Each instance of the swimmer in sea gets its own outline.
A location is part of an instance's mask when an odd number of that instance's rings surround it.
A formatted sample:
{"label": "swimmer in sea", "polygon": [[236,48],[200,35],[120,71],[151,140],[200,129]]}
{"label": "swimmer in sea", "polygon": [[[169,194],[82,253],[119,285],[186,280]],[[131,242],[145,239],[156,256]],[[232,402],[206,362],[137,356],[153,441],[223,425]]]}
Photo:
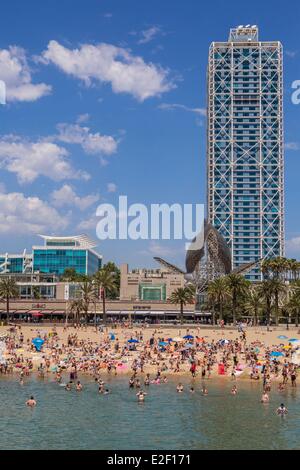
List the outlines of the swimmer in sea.
{"label": "swimmer in sea", "polygon": [[71,391],[72,385],[72,381],[71,381],[67,383],[65,387],[66,392],[67,391]]}
{"label": "swimmer in sea", "polygon": [[36,406],[36,403],[37,405],[35,398],[34,400],[34,396],[31,396],[30,399],[27,400],[26,403],[27,406],[32,407]]}
{"label": "swimmer in sea", "polygon": [[182,393],[183,391],[183,385],[180,383],[179,383],[176,388],[176,389],[178,393]]}
{"label": "swimmer in sea", "polygon": [[283,403],[280,405],[281,406],[277,408],[276,412],[278,415],[282,415],[282,416],[288,413],[288,411],[286,407],[285,407]]}
{"label": "swimmer in sea", "polygon": [[202,395],[208,395],[208,391],[204,385],[202,388]]}
{"label": "swimmer in sea", "polygon": [[102,393],[105,395],[110,394],[110,390],[108,389],[104,389],[106,390]]}
{"label": "swimmer in sea", "polygon": [[237,387],[238,386],[234,385],[231,390],[231,394],[236,395],[237,393]]}
{"label": "swimmer in sea", "polygon": [[142,390],[141,390],[135,395],[138,397],[138,401],[141,402],[143,402],[145,400],[145,396],[148,394]]}
{"label": "swimmer in sea", "polygon": [[190,388],[190,393],[194,393],[195,391],[193,387]]}

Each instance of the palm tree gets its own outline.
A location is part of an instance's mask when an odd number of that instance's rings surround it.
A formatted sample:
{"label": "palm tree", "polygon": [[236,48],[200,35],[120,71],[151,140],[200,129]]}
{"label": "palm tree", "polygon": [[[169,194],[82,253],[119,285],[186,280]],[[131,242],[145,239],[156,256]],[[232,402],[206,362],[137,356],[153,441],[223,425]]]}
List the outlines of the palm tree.
{"label": "palm tree", "polygon": [[183,308],[186,304],[190,304],[194,303],[195,299],[195,290],[194,286],[190,285],[187,286],[182,288],[182,287],[176,289],[171,295],[169,299],[169,301],[173,304],[180,305],[180,320],[182,324],[184,320],[183,309]]}
{"label": "palm tree", "polygon": [[287,310],[292,312],[295,316],[295,324],[297,328],[299,323],[300,305],[300,289],[297,289],[293,294],[290,299],[287,305],[286,306]]}
{"label": "palm tree", "polygon": [[280,324],[279,323],[279,299],[280,295],[285,293],[286,291],[286,286],[284,282],[280,279],[279,278],[275,278],[271,280],[271,283],[273,291],[274,299],[275,315],[276,325]]}
{"label": "palm tree", "polygon": [[270,278],[272,279],[267,279],[262,282],[259,287],[258,290],[260,294],[265,301],[267,317],[268,325],[269,327],[271,316],[273,299],[274,301],[275,312],[276,326],[279,322],[279,299],[280,295],[286,292],[286,287],[285,283],[281,280],[277,278]]}
{"label": "palm tree", "polygon": [[80,292],[82,303],[82,309],[85,315],[86,323],[88,320],[88,315],[89,307],[90,303],[94,301],[96,296],[95,287],[93,280],[90,276],[83,276],[82,281],[80,284]]}
{"label": "palm tree", "polygon": [[5,300],[6,302],[6,307],[7,321],[9,321],[10,309],[10,299],[18,297],[19,293],[18,287],[17,286],[15,280],[9,277],[8,278],[4,278],[0,280],[0,298]]}
{"label": "palm tree", "polygon": [[83,304],[83,300],[80,298],[73,300],[70,305],[70,312],[73,316],[73,323],[79,323],[81,313],[82,313],[84,307]]}
{"label": "palm tree", "polygon": [[81,280],[81,275],[76,272],[75,268],[71,267],[67,267],[69,268],[65,268],[64,272],[62,275],[61,279],[62,281],[71,282],[75,282],[79,280]]}
{"label": "palm tree", "polygon": [[272,300],[273,294],[272,279],[266,279],[260,283],[258,287],[258,293],[261,297],[264,302],[266,310],[267,322],[268,327],[269,327],[271,318],[272,308]]}
{"label": "palm tree", "polygon": [[[219,320],[223,320],[223,309],[226,303],[230,297],[230,293],[225,277],[220,277],[209,283],[207,292],[208,294],[209,303],[213,303],[213,305],[218,305],[219,313]],[[213,323],[215,323],[215,319],[213,317]]]}
{"label": "palm tree", "polygon": [[107,320],[106,315],[106,298],[108,293],[113,293],[116,289],[116,284],[115,273],[110,271],[109,269],[101,268],[94,276],[94,281],[99,293],[102,300],[103,319],[103,323],[106,324]]}
{"label": "palm tree", "polygon": [[263,308],[263,305],[261,296],[258,290],[253,285],[249,290],[244,306],[244,310],[252,315],[254,320],[254,325],[257,325],[258,319],[259,316]]}
{"label": "palm tree", "polygon": [[249,288],[250,282],[245,279],[242,275],[232,273],[226,276],[225,281],[226,282],[231,295],[232,307],[233,321],[234,325],[236,321],[236,313],[239,299],[244,298],[247,293]]}

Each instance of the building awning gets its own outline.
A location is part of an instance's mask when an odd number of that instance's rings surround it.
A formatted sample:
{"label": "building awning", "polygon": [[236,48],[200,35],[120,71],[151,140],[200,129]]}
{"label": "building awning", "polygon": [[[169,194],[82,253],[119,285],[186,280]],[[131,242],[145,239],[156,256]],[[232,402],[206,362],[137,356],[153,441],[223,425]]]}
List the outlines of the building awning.
{"label": "building awning", "polygon": [[37,310],[31,310],[26,313],[28,314],[35,317],[39,317],[43,316],[43,312],[42,314],[41,311]]}

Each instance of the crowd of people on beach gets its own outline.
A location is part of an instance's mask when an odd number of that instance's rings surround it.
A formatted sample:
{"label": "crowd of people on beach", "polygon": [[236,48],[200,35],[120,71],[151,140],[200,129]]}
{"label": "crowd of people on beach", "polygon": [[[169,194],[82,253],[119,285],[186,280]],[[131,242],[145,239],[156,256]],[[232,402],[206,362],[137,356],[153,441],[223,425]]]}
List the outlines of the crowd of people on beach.
{"label": "crowd of people on beach", "polygon": [[[283,392],[289,385],[296,388],[298,365],[293,359],[298,346],[288,342],[281,342],[268,347],[261,341],[247,342],[247,331],[239,326],[235,339],[209,339],[200,334],[199,327],[193,335],[188,328],[184,333],[178,330],[178,336],[166,337],[162,330],[155,330],[145,339],[145,329],[135,330],[128,328],[118,331],[110,331],[102,327],[97,332],[97,339],[92,339],[86,334],[81,338],[81,327],[65,327],[58,332],[55,326],[48,332],[31,329],[31,335],[25,335],[21,326],[11,326],[2,338],[2,350],[0,364],[0,375],[17,374],[20,385],[35,372],[42,379],[50,376],[67,391],[75,390],[80,392],[84,389],[79,376],[91,376],[97,384],[99,394],[108,394],[112,391],[106,387],[104,378],[105,374],[112,376],[126,373],[130,375],[128,387],[137,389],[136,395],[139,402],[144,402],[147,393],[143,389],[153,384],[157,385],[167,383],[169,377],[189,373],[196,383],[199,377],[202,383],[201,394],[208,395],[206,380],[215,375],[226,376],[234,382],[231,391],[232,395],[238,394],[237,379],[247,377],[251,380],[262,382],[262,403],[268,403],[271,390],[275,382],[279,392]],[[176,388],[179,394],[185,390],[181,381]],[[43,343],[41,349],[37,349],[34,338],[38,339]],[[36,402],[32,396],[26,403],[30,406],[35,406]],[[195,385],[190,387],[190,393],[195,393]],[[64,383],[66,376],[68,380]]]}

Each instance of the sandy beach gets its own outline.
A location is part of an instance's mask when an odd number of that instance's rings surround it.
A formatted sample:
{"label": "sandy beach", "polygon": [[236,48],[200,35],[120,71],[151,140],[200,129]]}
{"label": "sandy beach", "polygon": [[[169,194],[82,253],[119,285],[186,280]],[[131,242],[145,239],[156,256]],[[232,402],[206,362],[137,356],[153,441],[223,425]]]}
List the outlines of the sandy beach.
{"label": "sandy beach", "polygon": [[[0,327],[0,337],[6,338],[6,346],[1,358],[9,364],[8,372],[18,373],[22,370],[33,372],[42,366],[46,373],[55,375],[58,369],[67,374],[75,367],[76,373],[93,375],[110,373],[112,375],[126,374],[144,377],[148,373],[151,377],[164,376],[164,377],[191,374],[191,362],[195,363],[195,375],[203,378],[218,377],[233,377],[232,372],[236,370],[239,379],[248,379],[255,367],[260,368],[268,359],[271,352],[277,352],[278,374],[271,361],[271,380],[281,380],[281,368],[283,364],[291,362],[292,353],[298,343],[289,343],[289,339],[300,339],[298,328],[292,327],[287,332],[286,327],[271,327],[269,332],[266,327],[249,327],[244,329],[245,338],[237,328],[227,328],[199,326],[180,326],[172,327],[162,326],[148,327],[134,326],[130,328],[108,327],[101,332],[93,326],[75,328],[71,326],[45,326],[38,324],[17,326],[13,332],[11,327],[5,326]],[[31,340],[37,337],[46,340],[40,353],[36,351]],[[225,372],[220,374],[219,363],[225,363]],[[211,349],[213,344],[219,345],[212,356]],[[137,343],[129,344],[129,339],[137,339]],[[226,340],[223,345],[219,346],[221,340]],[[183,339],[186,335],[194,337]],[[153,345],[149,344],[152,337]],[[166,343],[161,348],[162,341]],[[279,336],[286,337],[280,340]],[[171,338],[177,340],[171,342]]]}

